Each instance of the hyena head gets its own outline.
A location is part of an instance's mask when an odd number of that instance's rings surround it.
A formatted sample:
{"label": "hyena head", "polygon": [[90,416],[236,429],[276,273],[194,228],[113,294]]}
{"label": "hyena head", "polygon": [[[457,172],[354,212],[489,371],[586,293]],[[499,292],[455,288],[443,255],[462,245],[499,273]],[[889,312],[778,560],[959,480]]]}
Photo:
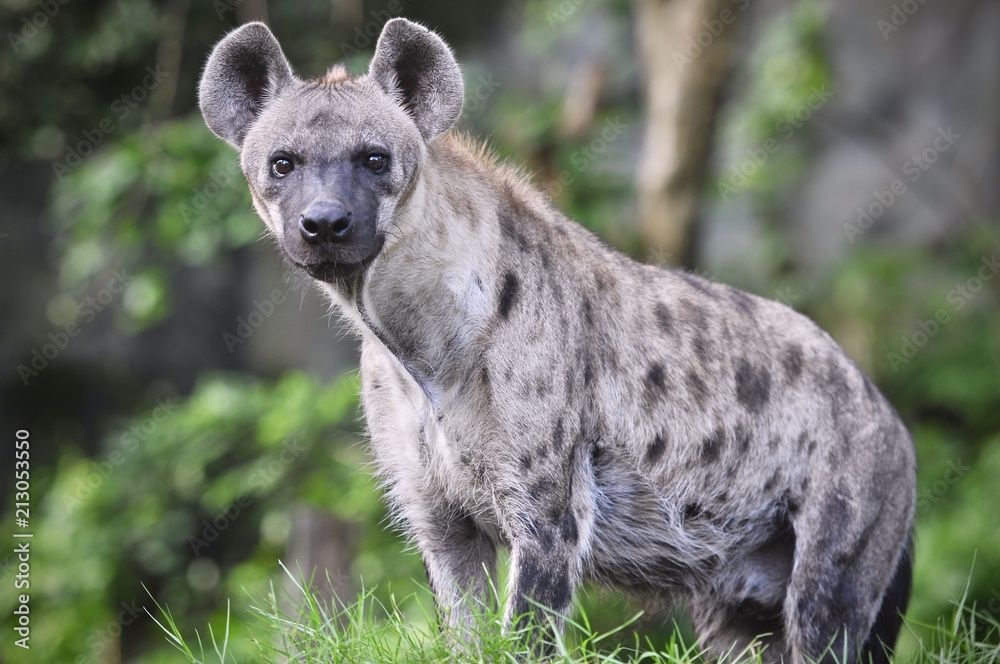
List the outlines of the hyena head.
{"label": "hyena head", "polygon": [[394,242],[390,226],[415,184],[426,154],[426,143],[452,126],[461,112],[463,97],[462,77],[452,52],[436,34],[405,19],[393,19],[385,25],[367,74],[351,78],[342,67],[334,67],[323,78],[305,81],[296,78],[276,39],[265,25],[251,22],[230,33],[213,50],[200,83],[199,104],[210,129],[241,152],[241,162],[257,211],[277,240],[286,258],[316,279],[331,283],[358,274]]}

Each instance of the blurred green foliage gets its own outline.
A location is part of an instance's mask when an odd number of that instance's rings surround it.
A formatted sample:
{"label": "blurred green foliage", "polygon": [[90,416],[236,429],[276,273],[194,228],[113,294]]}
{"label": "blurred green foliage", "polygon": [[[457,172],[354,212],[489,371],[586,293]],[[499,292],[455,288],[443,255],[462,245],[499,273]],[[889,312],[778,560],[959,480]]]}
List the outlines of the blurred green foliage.
{"label": "blurred green foliage", "polygon": [[[152,605],[143,585],[171,610],[199,624],[219,619],[229,597],[233,599],[233,619],[242,626],[249,620],[248,590],[265,593],[288,543],[291,509],[310,504],[340,519],[369,525],[359,531],[357,546],[363,552],[392,552],[384,556],[358,555],[350,575],[385,589],[390,581],[401,591],[412,592],[422,570],[416,555],[399,555],[405,546],[384,523],[386,513],[365,467],[367,459],[358,432],[357,379],[354,373],[327,387],[303,373],[288,373],[270,384],[242,375],[205,376],[189,398],[161,397],[145,412],[109,430],[99,456],[85,459],[71,446],[65,449],[34,512],[36,547],[32,560],[32,609],[46,618],[36,620],[31,648],[38,661],[107,661],[117,646],[118,622],[140,634],[156,634],[143,609]],[[9,615],[15,598],[4,593],[0,609]],[[308,579],[314,570],[300,570]],[[154,637],[152,644],[167,645]]]}
{"label": "blurred green foliage", "polygon": [[56,239],[52,246],[58,257],[60,286],[67,292],[80,291],[101,271],[113,266],[124,267],[133,278],[123,299],[118,322],[131,333],[139,332],[171,312],[169,275],[184,267],[200,267],[227,259],[231,251],[260,238],[262,225],[253,213],[236,152],[212,135],[199,115],[191,115],[120,136],[80,167],[70,171],[54,187],[49,219]]}

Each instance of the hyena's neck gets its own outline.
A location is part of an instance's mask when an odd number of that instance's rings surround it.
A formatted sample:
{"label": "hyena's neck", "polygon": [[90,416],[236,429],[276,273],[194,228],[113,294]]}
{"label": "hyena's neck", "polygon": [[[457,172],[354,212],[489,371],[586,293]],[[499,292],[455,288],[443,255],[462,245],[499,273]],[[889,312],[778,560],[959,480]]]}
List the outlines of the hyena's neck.
{"label": "hyena's neck", "polygon": [[496,174],[501,169],[458,137],[444,136],[429,146],[425,165],[412,193],[399,212],[392,232],[399,235],[369,272],[355,302],[365,332],[373,335],[398,359],[434,401],[450,389],[458,389],[479,372],[477,364],[488,341],[491,316],[499,287],[496,276],[500,241],[498,210],[510,192],[498,189]]}

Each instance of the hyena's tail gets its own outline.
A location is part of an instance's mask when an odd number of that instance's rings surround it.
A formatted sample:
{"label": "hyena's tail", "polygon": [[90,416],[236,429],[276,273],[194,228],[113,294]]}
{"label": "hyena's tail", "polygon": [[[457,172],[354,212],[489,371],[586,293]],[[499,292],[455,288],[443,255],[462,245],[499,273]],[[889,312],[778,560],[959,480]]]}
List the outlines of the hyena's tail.
{"label": "hyena's tail", "polygon": [[891,581],[883,598],[881,606],[861,652],[861,664],[888,664],[892,650],[895,646],[907,607],[909,602],[912,582],[913,544],[912,532],[898,562]]}

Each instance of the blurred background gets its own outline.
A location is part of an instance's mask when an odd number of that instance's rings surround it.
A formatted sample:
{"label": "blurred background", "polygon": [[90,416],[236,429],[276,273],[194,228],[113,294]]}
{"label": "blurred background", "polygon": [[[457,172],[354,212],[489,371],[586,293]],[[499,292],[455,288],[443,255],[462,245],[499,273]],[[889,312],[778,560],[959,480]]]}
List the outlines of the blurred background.
{"label": "blurred background", "polygon": [[[320,76],[335,60],[363,73],[383,23],[401,14],[441,32],[463,63],[467,101],[460,125],[527,170],[559,206],[623,251],[643,260],[685,267],[788,304],[819,321],[874,378],[914,432],[920,459],[916,575],[910,620],[929,624],[948,613],[971,575],[970,597],[985,611],[1000,613],[1000,536],[996,508],[1000,458],[1000,41],[1000,4],[987,0],[520,0],[479,4],[454,0],[166,0],[0,0],[0,280],[0,397],[2,533],[15,532],[12,441],[18,428],[31,431],[31,658],[12,643],[16,564],[8,534],[0,551],[0,659],[13,662],[169,662],[176,654],[144,610],[165,603],[187,628],[222,625],[230,601],[234,652],[248,654],[254,599],[285,583],[277,560],[314,577],[322,592],[353,597],[363,586],[426,621],[417,604],[427,599],[420,560],[389,527],[367,464],[357,399],[357,345],[310,287],[291,275],[262,233],[232,150],[208,133],[196,108],[196,79],[213,44],[230,28],[252,19],[269,22],[300,76]],[[585,598],[595,625],[612,626],[635,607],[591,592]],[[670,616],[646,614],[638,627],[654,636],[672,631]]]}

